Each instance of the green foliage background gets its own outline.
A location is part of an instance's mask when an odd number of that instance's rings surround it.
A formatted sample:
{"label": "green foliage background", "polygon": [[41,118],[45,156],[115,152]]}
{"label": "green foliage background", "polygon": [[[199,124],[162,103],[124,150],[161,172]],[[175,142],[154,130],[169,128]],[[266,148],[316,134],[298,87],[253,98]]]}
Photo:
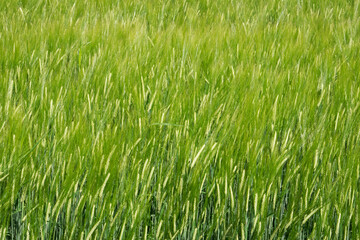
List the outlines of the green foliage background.
{"label": "green foliage background", "polygon": [[289,0],[140,1],[84,0],[16,0],[0,2],[0,239],[333,239],[359,239],[360,135],[360,80],[359,1]]}

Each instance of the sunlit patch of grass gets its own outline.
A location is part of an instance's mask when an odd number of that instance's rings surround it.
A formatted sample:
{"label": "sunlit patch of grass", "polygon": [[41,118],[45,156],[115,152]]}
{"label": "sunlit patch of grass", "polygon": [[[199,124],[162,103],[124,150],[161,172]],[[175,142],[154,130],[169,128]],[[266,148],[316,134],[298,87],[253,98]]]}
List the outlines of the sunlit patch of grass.
{"label": "sunlit patch of grass", "polygon": [[0,239],[279,239],[359,239],[359,211],[358,207],[360,170],[359,157],[359,111],[360,99],[359,76],[359,1],[214,1],[112,1],[108,0],[74,1],[21,0],[17,1],[1,1],[0,7]]}

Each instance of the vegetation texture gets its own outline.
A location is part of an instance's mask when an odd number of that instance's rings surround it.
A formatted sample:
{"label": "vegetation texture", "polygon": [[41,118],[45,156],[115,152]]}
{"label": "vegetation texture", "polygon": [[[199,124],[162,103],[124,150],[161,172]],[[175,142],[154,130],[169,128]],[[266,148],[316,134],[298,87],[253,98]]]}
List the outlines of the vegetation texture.
{"label": "vegetation texture", "polygon": [[0,6],[0,239],[359,239],[360,137],[360,25],[359,0],[262,0],[196,0],[167,1],[109,0],[3,0]]}

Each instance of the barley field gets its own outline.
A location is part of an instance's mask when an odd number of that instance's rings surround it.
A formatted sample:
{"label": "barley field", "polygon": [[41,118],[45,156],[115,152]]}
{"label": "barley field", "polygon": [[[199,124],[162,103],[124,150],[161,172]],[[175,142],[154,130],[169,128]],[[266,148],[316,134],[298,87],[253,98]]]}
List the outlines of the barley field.
{"label": "barley field", "polygon": [[292,239],[360,239],[360,25],[359,0],[171,0],[167,1],[153,0],[0,0],[0,239]]}

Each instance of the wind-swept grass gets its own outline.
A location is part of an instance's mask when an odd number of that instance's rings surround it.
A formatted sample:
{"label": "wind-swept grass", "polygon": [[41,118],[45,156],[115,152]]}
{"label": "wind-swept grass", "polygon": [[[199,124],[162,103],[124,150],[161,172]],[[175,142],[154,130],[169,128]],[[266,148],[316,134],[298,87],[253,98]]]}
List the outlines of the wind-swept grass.
{"label": "wind-swept grass", "polygon": [[0,239],[359,239],[360,135],[360,31],[359,1],[309,1],[263,1],[233,0],[197,1],[21,0],[0,1]]}

